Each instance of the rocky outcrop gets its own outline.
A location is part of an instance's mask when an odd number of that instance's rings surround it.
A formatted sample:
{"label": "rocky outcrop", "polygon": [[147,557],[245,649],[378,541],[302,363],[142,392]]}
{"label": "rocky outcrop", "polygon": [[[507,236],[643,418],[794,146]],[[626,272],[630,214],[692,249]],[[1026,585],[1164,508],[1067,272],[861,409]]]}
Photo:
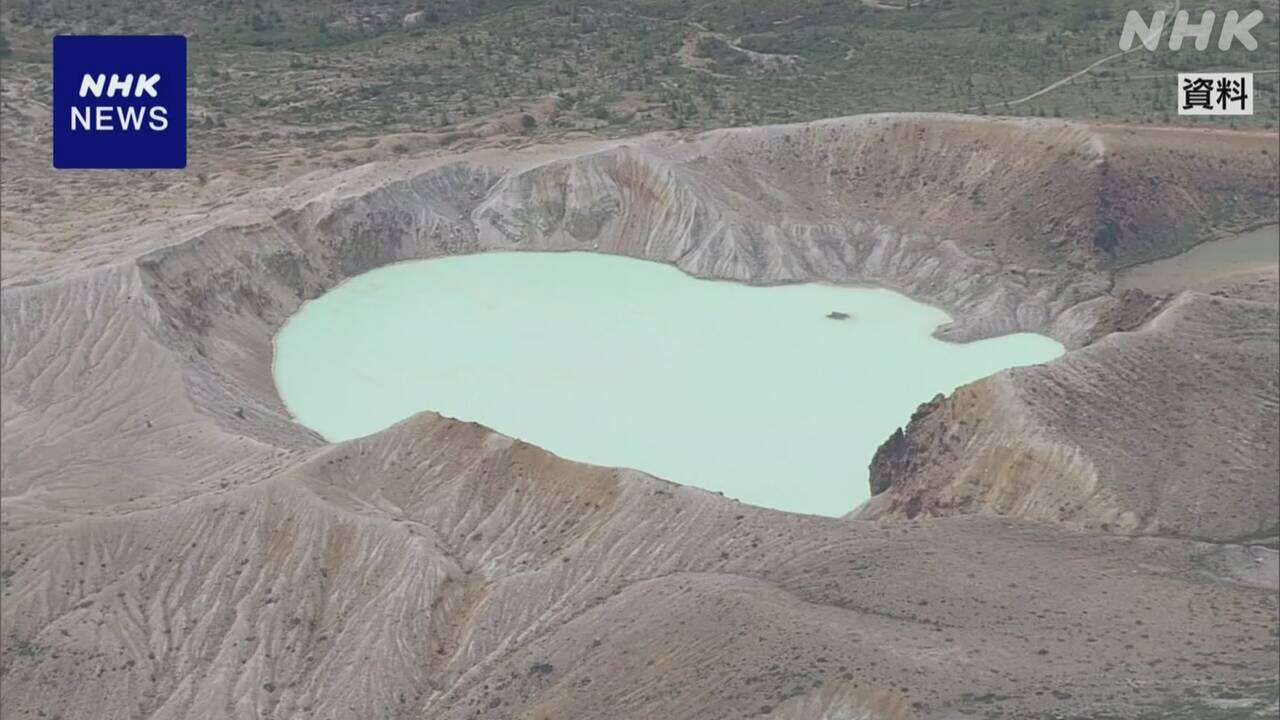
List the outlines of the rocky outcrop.
{"label": "rocky outcrop", "polygon": [[[938,423],[926,430],[924,421],[932,416],[946,404],[946,396],[936,395],[933,399],[919,406],[913,413],[907,427],[912,434],[908,435],[899,427],[877,450],[870,464],[871,495],[877,495],[892,486],[896,479],[907,477],[916,469],[915,464],[926,457],[926,452],[939,441],[945,443],[945,424]],[[914,517],[917,513],[912,512],[908,517]]]}
{"label": "rocky outcrop", "polygon": [[1090,340],[1096,340],[1112,333],[1133,331],[1155,316],[1165,304],[1165,299],[1157,297],[1138,289],[1127,289],[1120,292],[1113,303],[1098,312],[1097,322],[1093,329],[1094,335]]}

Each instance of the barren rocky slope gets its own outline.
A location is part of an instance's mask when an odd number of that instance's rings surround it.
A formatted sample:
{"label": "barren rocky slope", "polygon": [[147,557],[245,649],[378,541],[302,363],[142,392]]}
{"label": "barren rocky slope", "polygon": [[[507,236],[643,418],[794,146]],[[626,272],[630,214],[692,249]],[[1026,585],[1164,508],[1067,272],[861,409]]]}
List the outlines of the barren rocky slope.
{"label": "barren rocky slope", "polygon": [[1137,328],[1104,337],[1052,364],[1012,370],[974,383],[922,407],[905,430],[883,445],[872,465],[872,485],[888,492],[860,510],[862,516],[941,514],[984,509],[1031,518],[1079,524],[1107,531],[1169,535],[1224,541],[1275,539],[1280,536],[1277,401],[1280,395],[1280,341],[1275,268],[1238,287],[1177,294]]}
{"label": "barren rocky slope", "polygon": [[[1274,550],[1238,543],[1268,533],[1277,513],[1276,279],[1264,275],[1221,290],[1164,297],[1108,293],[1112,269],[1180,250],[1227,226],[1276,221],[1276,136],[1157,130],[908,114],[407,161],[305,180],[211,215],[174,218],[40,252],[5,238],[3,302],[3,636],[4,717],[335,717],[716,718],[1141,716],[1237,696],[1275,702],[1278,624]],[[881,493],[858,519],[836,520],[766,511],[627,471],[576,465],[478,427],[425,413],[368,438],[332,447],[290,421],[270,382],[271,336],[299,305],[354,274],[400,259],[494,249],[588,249],[670,262],[693,274],[763,283],[808,280],[880,283],[947,307],[957,320],[943,334],[960,340],[1018,329],[1048,332],[1073,349],[1061,361],[980,381],[926,408],[876,460]]]}

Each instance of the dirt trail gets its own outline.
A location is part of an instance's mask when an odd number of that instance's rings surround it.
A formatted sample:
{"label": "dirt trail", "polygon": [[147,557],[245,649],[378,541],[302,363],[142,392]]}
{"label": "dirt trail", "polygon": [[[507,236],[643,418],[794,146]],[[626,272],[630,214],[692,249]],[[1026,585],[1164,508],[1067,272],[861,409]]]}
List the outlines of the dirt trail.
{"label": "dirt trail", "polygon": [[693,71],[705,73],[714,77],[730,78],[734,76],[713,71],[714,62],[711,58],[698,56],[697,51],[698,44],[705,38],[713,38],[719,40],[732,50],[744,56],[756,68],[765,70],[794,66],[800,62],[800,57],[792,54],[761,53],[742,47],[738,44],[741,38],[731,38],[725,34],[708,30],[703,24],[689,20],[686,24],[697,31],[685,35],[678,57],[682,66]]}
{"label": "dirt trail", "polygon": [[[1128,49],[1106,56],[1092,63],[1079,71],[1072,73],[1028,95],[1015,99],[992,103],[993,106],[1009,107],[1027,102],[1068,84],[1101,66],[1123,56],[1141,49],[1146,49],[1143,44],[1139,43]],[[1163,35],[1163,30],[1180,9],[1180,0],[1175,0],[1172,10],[1168,11],[1164,22],[1161,27],[1161,35]],[[972,112],[984,109],[983,105],[964,108],[963,112]]]}
{"label": "dirt trail", "polygon": [[884,2],[880,0],[860,0],[862,4],[868,7],[880,10],[902,11],[907,10],[927,4],[926,0],[916,0],[913,5],[909,0],[904,0],[906,5],[897,5]]}

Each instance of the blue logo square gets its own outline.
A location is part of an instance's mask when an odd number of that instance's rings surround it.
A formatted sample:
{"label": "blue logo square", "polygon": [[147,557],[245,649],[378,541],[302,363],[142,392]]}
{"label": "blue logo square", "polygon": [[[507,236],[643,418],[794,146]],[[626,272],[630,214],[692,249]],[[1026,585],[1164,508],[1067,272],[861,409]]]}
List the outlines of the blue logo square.
{"label": "blue logo square", "polygon": [[58,35],[53,40],[53,164],[55,168],[104,169],[177,169],[186,167],[186,37],[178,35],[122,36]]}

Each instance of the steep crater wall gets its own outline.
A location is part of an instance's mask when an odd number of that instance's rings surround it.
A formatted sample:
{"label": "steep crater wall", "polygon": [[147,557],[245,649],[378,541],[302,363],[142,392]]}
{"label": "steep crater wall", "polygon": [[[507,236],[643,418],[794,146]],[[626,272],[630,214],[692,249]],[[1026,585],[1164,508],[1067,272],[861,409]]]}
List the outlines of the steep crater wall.
{"label": "steep crater wall", "polygon": [[[187,397],[225,430],[284,447],[314,447],[320,439],[291,422],[275,392],[270,371],[273,335],[297,306],[352,276],[398,260],[494,250],[590,250],[671,263],[694,275],[756,283],[819,281],[884,285],[947,308],[957,320],[939,332],[945,338],[964,340],[1015,331],[1042,331],[1077,349],[1157,313],[1163,299],[1108,293],[1110,267],[1151,252],[1151,237],[1172,238],[1163,252],[1176,252],[1189,234],[1205,237],[1219,216],[1212,211],[1129,216],[1108,187],[1157,187],[1199,208],[1236,207],[1241,223],[1258,220],[1262,198],[1276,199],[1276,186],[1259,176],[1274,159],[1265,139],[1243,141],[1212,183],[1190,171],[1177,136],[1128,136],[1072,124],[923,116],[869,116],[801,125],[715,131],[678,141],[666,136],[572,148],[530,161],[473,157],[403,171],[391,179],[366,169],[335,178],[330,186],[266,217],[221,224],[138,258],[139,278],[156,313],[155,336],[182,359]],[[1010,429],[1019,459],[1009,471],[1019,484],[1040,487],[1073,512],[1032,510],[1025,502],[978,502],[977,509],[1051,519],[1088,516],[1088,524],[1131,531],[1167,529],[1124,500],[1095,498],[1097,480],[1073,469],[1102,459],[1089,444],[1054,435],[1043,450],[1072,469],[1027,459],[1028,430]],[[978,413],[983,420],[1014,417],[1028,390],[1010,382],[1017,372],[977,384],[1007,388]],[[879,472],[874,482],[901,490],[910,484],[898,474]],[[1070,414],[1086,413],[1090,398],[1063,397]],[[1136,227],[1099,244],[1100,227]],[[918,440],[912,456],[938,451],[935,444]],[[1157,171],[1160,183],[1140,182],[1133,176]],[[938,472],[950,477],[959,466],[937,461]],[[1176,348],[1153,352],[1157,366]],[[937,511],[940,499],[916,499]],[[1120,354],[1130,341],[1116,339]]]}

